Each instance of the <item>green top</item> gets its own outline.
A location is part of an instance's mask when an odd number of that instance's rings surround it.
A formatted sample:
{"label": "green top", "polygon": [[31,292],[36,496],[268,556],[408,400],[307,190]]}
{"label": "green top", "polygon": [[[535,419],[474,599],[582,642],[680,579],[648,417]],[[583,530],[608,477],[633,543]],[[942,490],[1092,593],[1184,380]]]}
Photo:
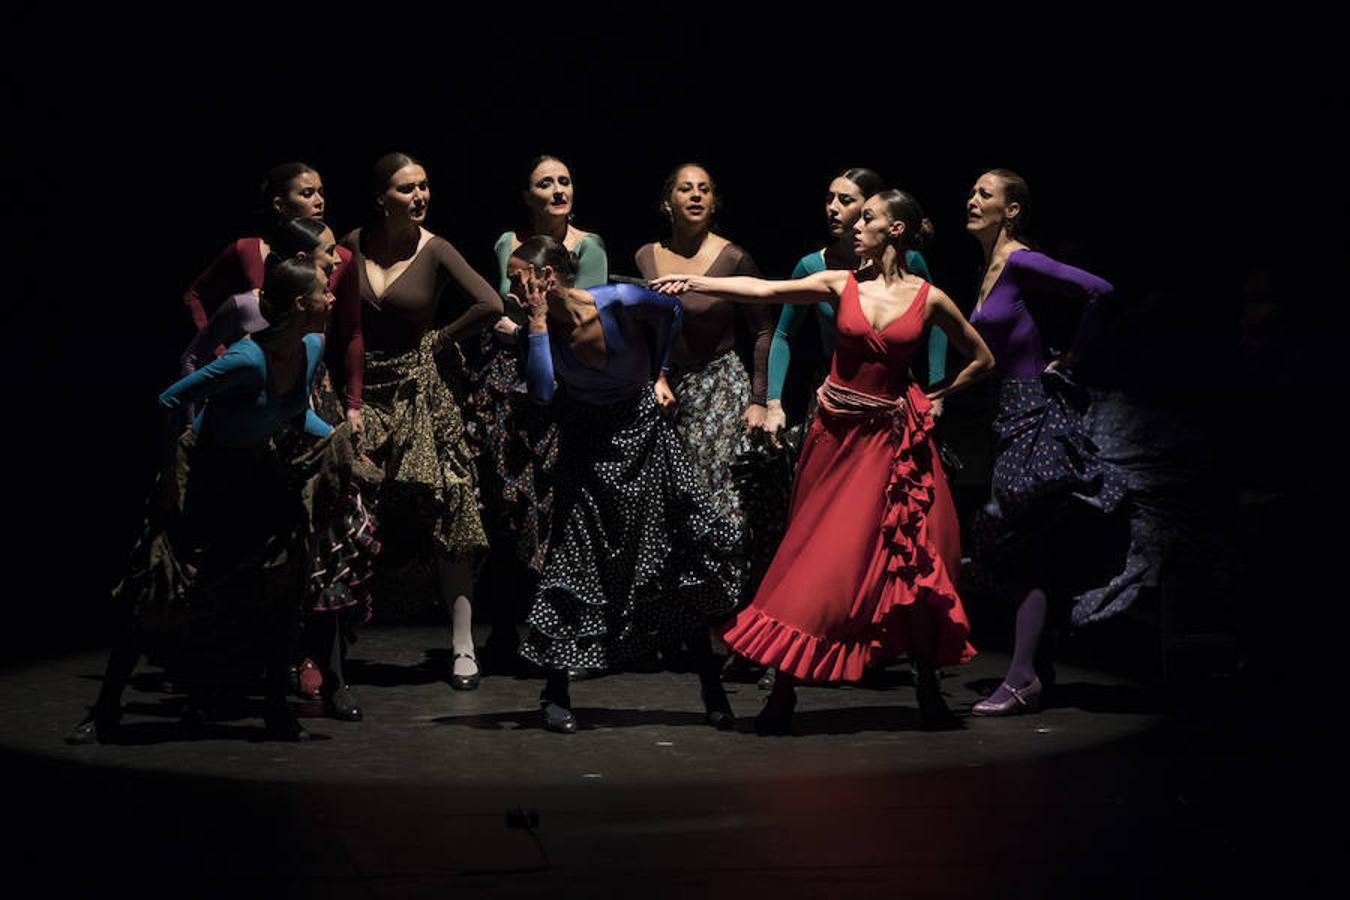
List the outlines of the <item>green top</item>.
{"label": "green top", "polygon": [[[767,399],[780,400],[790,361],[790,339],[814,307],[816,312],[822,348],[827,359],[832,357],[835,332],[835,307],[827,302],[813,304],[784,304],[772,339],[768,367]],[[930,331],[928,349],[930,385],[944,378],[947,346],[947,335],[936,327]],[[825,270],[824,251],[820,250],[806,255],[799,260],[791,275],[791,279],[799,279]],[[906,269],[931,283],[931,276],[921,252],[911,250],[906,252]]]}
{"label": "green top", "polygon": [[[584,236],[573,250],[579,261],[579,268],[574,286],[583,289],[607,284],[609,273],[607,256],[603,240],[597,235],[592,233]],[[510,290],[510,283],[506,273],[508,260],[512,252],[512,246],[515,235],[515,231],[506,231],[497,240],[494,247],[499,263],[499,292],[504,299]]]}

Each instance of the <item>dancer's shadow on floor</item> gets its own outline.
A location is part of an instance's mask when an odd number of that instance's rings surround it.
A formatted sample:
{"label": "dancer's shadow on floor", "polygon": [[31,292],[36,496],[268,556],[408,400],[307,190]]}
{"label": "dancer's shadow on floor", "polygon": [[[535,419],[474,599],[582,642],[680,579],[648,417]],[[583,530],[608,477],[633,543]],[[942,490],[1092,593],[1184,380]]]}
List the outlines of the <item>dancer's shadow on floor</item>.
{"label": "dancer's shadow on floor", "polygon": [[424,651],[425,660],[412,666],[399,665],[350,657],[344,664],[344,674],[348,683],[354,686],[390,687],[417,686],[448,682],[451,674],[451,653],[447,650],[434,648]]}
{"label": "dancer's shadow on floor", "polygon": [[[869,732],[904,732],[921,730],[918,709],[913,707],[888,705],[872,707],[847,707],[797,712],[793,718],[793,733],[797,735],[850,734]],[[573,707],[579,723],[578,732],[647,726],[688,727],[712,731],[702,713],[667,710]],[[432,719],[435,724],[489,730],[544,730],[540,710],[534,708],[516,711],[445,716]],[[754,717],[746,716],[736,720],[735,734],[754,735]],[[958,718],[955,731],[965,727]]]}
{"label": "dancer's shadow on floor", "polygon": [[[1153,714],[1165,712],[1168,704],[1161,690],[1153,686],[1121,684],[1108,685],[1085,682],[1058,682],[1044,692],[1043,709],[1069,708],[1089,712],[1120,714]],[[990,695],[1002,684],[1001,679],[980,679],[964,684],[967,689],[983,698]]]}
{"label": "dancer's shadow on floor", "polygon": [[[799,736],[857,734],[879,732],[924,732],[917,707],[910,705],[884,705],[880,706],[853,706],[797,711],[792,718],[792,734]],[[940,730],[957,731],[965,730],[964,718],[956,713],[950,727]],[[753,720],[747,720],[749,731],[753,733]]]}
{"label": "dancer's shadow on floor", "polygon": [[[213,709],[206,720],[186,716],[187,698],[183,696],[171,696],[152,702],[128,702],[123,709],[123,715],[156,717],[160,721],[144,722],[122,722],[110,733],[103,733],[100,743],[121,746],[146,746],[160,744],[226,740],[257,743],[269,740],[262,722],[263,704],[258,700],[243,698],[231,701],[227,707]],[[330,740],[329,736],[309,731],[309,741]]]}

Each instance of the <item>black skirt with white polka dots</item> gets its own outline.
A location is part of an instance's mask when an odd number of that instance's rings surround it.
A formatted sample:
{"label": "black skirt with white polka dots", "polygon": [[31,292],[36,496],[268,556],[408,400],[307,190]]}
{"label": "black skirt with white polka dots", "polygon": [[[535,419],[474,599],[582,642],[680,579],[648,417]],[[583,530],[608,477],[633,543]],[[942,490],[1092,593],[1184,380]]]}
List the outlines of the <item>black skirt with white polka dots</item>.
{"label": "black skirt with white polka dots", "polygon": [[554,401],[561,430],[556,475],[556,504],[548,555],[538,591],[527,620],[530,630],[521,651],[524,657],[546,668],[609,669],[667,644],[735,608],[745,568],[739,556],[736,525],[718,513],[669,421],[660,414],[651,389],[646,387],[637,398],[598,407],[559,395]]}
{"label": "black skirt with white polka dots", "polygon": [[1043,588],[1058,596],[1072,598],[1072,619],[1076,625],[1085,621],[1084,611],[1102,589],[1124,578],[1129,549],[1128,486],[1123,471],[1103,458],[1083,423],[1089,400],[1087,392],[1057,372],[1048,372],[1036,379],[1008,378],[999,385],[999,410],[994,425],[1000,441],[992,475],[992,500],[977,516],[973,526],[975,564],[968,575],[981,585],[1018,597],[1033,586]]}

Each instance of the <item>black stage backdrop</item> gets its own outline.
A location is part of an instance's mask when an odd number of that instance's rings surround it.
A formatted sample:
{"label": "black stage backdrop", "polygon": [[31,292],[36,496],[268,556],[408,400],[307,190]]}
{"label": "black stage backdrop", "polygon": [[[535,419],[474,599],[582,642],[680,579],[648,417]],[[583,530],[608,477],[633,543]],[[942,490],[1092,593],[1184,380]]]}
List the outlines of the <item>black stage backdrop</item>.
{"label": "black stage backdrop", "polygon": [[[228,240],[253,232],[251,212],[260,175],[276,161],[303,158],[322,171],[335,230],[356,227],[368,209],[367,172],[378,154],[397,148],[426,160],[432,185],[431,228],[449,239],[491,280],[493,238],[517,221],[524,164],[543,151],[566,159],[577,183],[577,223],[605,237],[615,273],[633,273],[632,252],[666,230],[655,204],[666,171],[686,159],[705,163],[724,191],[720,231],[747,248],[768,275],[786,276],[796,259],[824,242],[820,199],[830,178],[846,166],[867,165],[918,197],[937,226],[930,264],[937,282],[969,310],[980,254],[962,229],[966,190],[983,169],[999,165],[1021,170],[1032,184],[1041,246],[1114,281],[1131,304],[1164,290],[1164,339],[1140,352],[1134,376],[1150,376],[1159,395],[1210,410],[1236,404],[1230,374],[1244,279],[1256,265],[1274,268],[1280,302],[1308,317],[1311,298],[1289,287],[1288,271],[1314,265],[1306,244],[1321,228],[1302,212],[1303,180],[1330,171],[1330,145],[1317,139],[1335,108],[1309,22],[1182,26],[1163,13],[1103,11],[1041,23],[960,11],[947,23],[858,13],[835,23],[794,14],[794,22],[681,6],[601,5],[583,22],[572,7],[501,7],[499,26],[471,28],[412,9],[372,5],[368,20],[340,19],[323,8],[247,10],[239,5],[157,17],[95,13],[63,19],[36,3],[9,14],[3,72],[5,250],[4,351],[9,592],[0,658],[12,659],[97,641],[108,624],[107,593],[125,557],[152,474],[159,390],[173,379],[176,357],[191,334],[182,291]],[[1344,219],[1345,200],[1328,187],[1330,220]],[[1296,400],[1267,414],[1282,421],[1300,416]]]}

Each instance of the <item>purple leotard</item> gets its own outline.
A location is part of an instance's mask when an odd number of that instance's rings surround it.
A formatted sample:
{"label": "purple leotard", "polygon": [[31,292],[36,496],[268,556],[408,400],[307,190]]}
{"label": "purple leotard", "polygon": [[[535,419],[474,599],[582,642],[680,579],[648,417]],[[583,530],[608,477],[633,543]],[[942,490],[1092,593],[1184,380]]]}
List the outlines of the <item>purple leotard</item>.
{"label": "purple leotard", "polygon": [[1038,297],[1049,296],[1084,301],[1085,305],[1073,345],[1080,346],[1097,334],[1102,324],[1103,301],[1110,297],[1114,289],[1110,283],[1088,272],[1059,262],[1039,252],[1021,249],[1010,254],[1001,273],[984,301],[970,317],[970,321],[983,338],[995,356],[994,378],[1037,378],[1048,364],[1044,337],[1028,305]]}

